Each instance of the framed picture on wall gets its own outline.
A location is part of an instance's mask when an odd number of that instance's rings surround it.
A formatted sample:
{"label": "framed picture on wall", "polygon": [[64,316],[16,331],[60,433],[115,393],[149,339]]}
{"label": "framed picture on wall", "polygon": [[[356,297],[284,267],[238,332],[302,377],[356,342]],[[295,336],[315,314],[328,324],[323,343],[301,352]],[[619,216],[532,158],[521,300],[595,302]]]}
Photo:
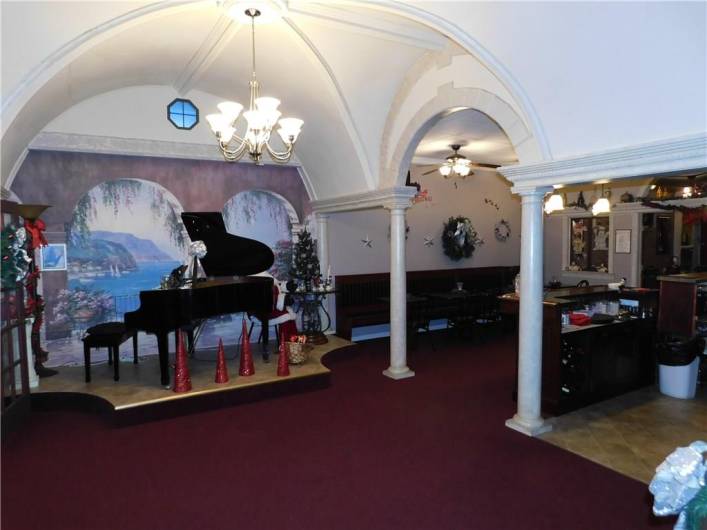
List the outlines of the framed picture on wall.
{"label": "framed picture on wall", "polygon": [[40,267],[42,271],[60,271],[67,270],[67,248],[66,244],[50,244],[41,248],[41,262]]}
{"label": "framed picture on wall", "polygon": [[615,232],[615,253],[620,254],[631,254],[631,229],[616,229]]}

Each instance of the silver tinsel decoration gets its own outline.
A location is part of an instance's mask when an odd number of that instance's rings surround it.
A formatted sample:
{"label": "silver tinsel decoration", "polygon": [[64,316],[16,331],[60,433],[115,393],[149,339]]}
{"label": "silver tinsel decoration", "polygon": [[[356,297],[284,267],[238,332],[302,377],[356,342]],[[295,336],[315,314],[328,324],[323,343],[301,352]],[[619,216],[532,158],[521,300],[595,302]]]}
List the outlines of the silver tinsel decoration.
{"label": "silver tinsel decoration", "polygon": [[189,256],[193,257],[196,256],[197,258],[202,259],[207,255],[207,248],[204,242],[200,240],[191,243],[189,247]]}
{"label": "silver tinsel decoration", "polygon": [[685,530],[685,516],[684,510],[690,502],[707,482],[707,466],[704,460],[703,453],[707,452],[707,443],[703,441],[695,441],[687,447],[679,447],[664,460],[656,469],[656,473],[649,486],[649,490],[654,496],[653,512],[659,516],[680,514],[674,528],[676,530]]}

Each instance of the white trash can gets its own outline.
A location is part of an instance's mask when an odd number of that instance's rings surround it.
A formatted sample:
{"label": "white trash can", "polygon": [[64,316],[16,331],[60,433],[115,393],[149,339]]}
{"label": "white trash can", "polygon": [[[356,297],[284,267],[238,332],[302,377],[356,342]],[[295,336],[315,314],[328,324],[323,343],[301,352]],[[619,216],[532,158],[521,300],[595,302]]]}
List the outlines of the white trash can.
{"label": "white trash can", "polygon": [[672,397],[684,399],[691,399],[695,397],[698,370],[700,361],[699,355],[690,364],[682,366],[671,366],[659,364],[659,388],[661,393]]}

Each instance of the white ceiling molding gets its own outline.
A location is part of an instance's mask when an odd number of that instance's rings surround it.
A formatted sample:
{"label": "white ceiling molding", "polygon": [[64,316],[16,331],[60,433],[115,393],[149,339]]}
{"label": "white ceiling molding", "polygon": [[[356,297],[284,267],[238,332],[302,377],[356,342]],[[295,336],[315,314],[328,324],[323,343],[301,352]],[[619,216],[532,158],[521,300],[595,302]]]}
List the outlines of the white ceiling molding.
{"label": "white ceiling molding", "polygon": [[[311,179],[303,165],[299,164],[299,161],[297,161],[298,166],[297,167],[298,172],[303,182],[310,201],[313,201],[317,199],[317,195],[315,190],[311,183]],[[293,155],[293,159],[296,159],[296,155]]]}
{"label": "white ceiling molding", "polygon": [[664,174],[674,172],[707,168],[707,132],[603,151],[545,162],[504,167],[498,168],[498,172],[513,183],[513,192],[517,193],[531,188],[550,186],[559,186]]}
{"label": "white ceiling molding", "polygon": [[[41,132],[31,143],[28,149],[35,150],[62,151],[103,154],[201,160],[224,161],[217,145],[129,138],[101,136],[56,132]],[[292,167],[302,167],[300,162],[295,156],[285,165]],[[311,187],[311,183],[305,181],[305,187]],[[250,161],[238,162],[251,165]],[[271,163],[265,165],[284,165]]]}
{"label": "white ceiling molding", "polygon": [[367,192],[358,194],[354,194],[328,199],[313,201],[311,204],[313,211],[318,214],[323,213],[329,213],[344,212],[384,207],[387,208],[406,208],[412,206],[412,199],[417,193],[416,188],[412,187],[401,186]]}
{"label": "white ceiling molding", "polygon": [[[451,83],[438,87],[438,94],[420,107],[405,128],[381,176],[389,179],[394,179],[396,186],[405,182],[406,175],[417,146],[428,131],[441,119],[451,113],[453,109],[475,109],[485,114],[497,123],[507,136],[519,159],[523,160],[524,155],[537,159],[542,156],[542,151],[532,135],[532,131],[526,127],[522,119],[508,103],[496,95],[479,88],[455,87]],[[524,142],[531,149],[520,151],[517,147]]]}
{"label": "white ceiling molding", "polygon": [[206,71],[220,54],[226,46],[236,34],[242,26],[234,21],[229,15],[222,14],[219,18],[210,32],[199,48],[194,54],[183,70],[176,79],[173,85],[177,92],[183,96],[193,89]]}
{"label": "white ceiling molding", "polygon": [[350,10],[325,6],[318,4],[296,2],[290,5],[288,12],[296,18],[300,18],[318,23],[329,27],[340,28],[367,36],[428,50],[439,51],[445,47],[447,40],[436,31],[422,30],[409,25],[374,19],[370,17],[356,13]]}
{"label": "white ceiling molding", "polygon": [[369,189],[375,189],[375,184],[370,163],[359,132],[356,126],[340,85],[337,80],[333,71],[323,56],[308,37],[290,17],[283,15],[283,19],[299,38],[297,41],[311,60],[312,64],[321,71],[322,75],[336,105],[343,123],[353,144],[365,178],[366,184]]}
{"label": "white ceiling molding", "polygon": [[477,41],[457,25],[437,15],[431,13],[413,5],[397,0],[379,0],[370,3],[357,0],[338,0],[339,4],[370,8],[402,16],[434,29],[456,43],[479,60],[499,81],[511,94],[521,109],[542,154],[543,159],[548,160],[552,158],[550,146],[540,119],[524,89],[507,68]]}

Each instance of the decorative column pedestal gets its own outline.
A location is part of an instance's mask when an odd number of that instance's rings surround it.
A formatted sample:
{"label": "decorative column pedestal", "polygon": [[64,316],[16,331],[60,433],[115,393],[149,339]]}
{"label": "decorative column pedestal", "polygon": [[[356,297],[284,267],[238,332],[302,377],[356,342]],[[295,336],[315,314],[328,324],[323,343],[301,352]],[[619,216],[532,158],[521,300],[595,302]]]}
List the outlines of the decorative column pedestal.
{"label": "decorative column pedestal", "polygon": [[517,413],[510,419],[506,421],[506,426],[530,436],[536,436],[552,429],[551,425],[545,423],[541,415],[542,340],[543,320],[543,197],[551,188],[529,188],[516,191],[522,196],[522,209],[519,313]]}
{"label": "decorative column pedestal", "polygon": [[407,328],[406,317],[406,304],[407,294],[406,290],[405,219],[405,213],[410,204],[409,200],[401,200],[385,205],[386,209],[390,210],[391,241],[390,266],[390,366],[382,374],[395,380],[412,377],[416,374],[407,366],[406,351]]}

